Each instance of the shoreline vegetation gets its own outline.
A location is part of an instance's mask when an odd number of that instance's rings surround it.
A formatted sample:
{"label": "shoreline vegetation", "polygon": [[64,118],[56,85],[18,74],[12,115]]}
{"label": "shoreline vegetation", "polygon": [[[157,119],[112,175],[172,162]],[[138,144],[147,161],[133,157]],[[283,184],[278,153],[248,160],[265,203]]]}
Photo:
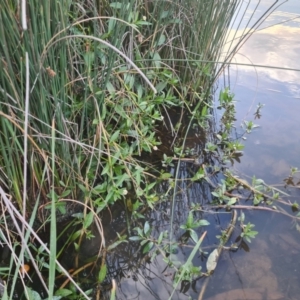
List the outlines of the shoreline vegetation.
{"label": "shoreline vegetation", "polygon": [[[253,200],[255,208],[282,210],[274,206],[276,201],[287,203],[281,198],[284,194],[254,177],[250,185],[229,172],[227,166],[242,155],[243,144],[232,137],[235,115],[234,95],[227,89],[221,91],[218,102],[223,115],[219,123],[215,120],[213,104],[214,85],[237,51],[278,5],[277,0],[258,20],[255,14],[257,7],[247,22],[243,19],[251,1],[247,4],[239,0],[206,1],[202,0],[171,1],[125,0],[59,1],[33,0],[21,1],[3,0],[0,5],[0,141],[1,254],[0,279],[2,299],[13,299],[16,294],[22,299],[116,299],[116,281],[110,270],[114,268],[111,256],[121,244],[140,263],[147,258],[151,262],[160,255],[163,262],[174,270],[173,287],[170,298],[182,282],[190,282],[202,276],[209,276],[216,266],[210,265],[208,273],[193,265],[192,261],[209,229],[204,213],[210,206],[230,208],[239,203],[238,210],[246,210],[240,190]],[[180,243],[193,246],[188,261],[178,264],[172,256],[179,244],[173,225],[158,234],[154,232],[150,219],[168,216],[168,225],[172,224],[176,216],[178,196],[196,183],[206,190],[201,200],[189,204],[179,224],[183,234]],[[241,226],[240,241],[249,242],[257,234],[252,223],[245,223],[245,216],[242,212],[238,219]],[[111,228],[115,216],[122,216],[121,228]],[[249,133],[256,125],[251,121],[245,123],[245,133]],[[82,272],[91,274],[94,282],[86,282]],[[221,231],[220,244],[228,238]],[[300,216],[288,214],[297,222]],[[109,236],[106,227],[115,233]],[[298,171],[292,169],[291,177]]]}

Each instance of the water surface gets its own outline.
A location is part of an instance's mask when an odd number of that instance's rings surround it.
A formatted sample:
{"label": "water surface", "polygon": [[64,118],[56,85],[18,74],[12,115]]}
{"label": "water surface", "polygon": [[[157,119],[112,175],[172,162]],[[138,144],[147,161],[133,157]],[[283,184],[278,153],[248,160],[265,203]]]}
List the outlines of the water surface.
{"label": "water surface", "polygon": [[[237,102],[237,115],[236,128],[238,136],[244,132],[240,125],[245,121],[253,120],[259,127],[246,137],[244,154],[240,163],[236,163],[233,167],[240,176],[250,180],[253,175],[264,180],[268,184],[283,188],[285,178],[289,175],[291,166],[300,168],[300,134],[299,130],[300,94],[300,72],[294,69],[300,69],[300,41],[299,37],[300,31],[300,1],[288,1],[275,12],[268,19],[260,28],[265,28],[255,33],[234,57],[236,63],[284,68],[294,70],[288,70],[250,66],[230,66],[230,86],[235,95]],[[255,225],[260,234],[250,246],[250,252],[228,253],[224,255],[216,273],[211,280],[207,295],[214,299],[299,299],[300,265],[299,261],[300,249],[300,233],[296,230],[294,221],[286,217],[264,212],[253,212],[249,211],[245,217]],[[300,186],[286,188],[291,196],[284,199],[288,201],[300,203]],[[254,120],[254,115],[258,104],[264,104],[261,118]],[[263,4],[269,4],[269,0]]]}

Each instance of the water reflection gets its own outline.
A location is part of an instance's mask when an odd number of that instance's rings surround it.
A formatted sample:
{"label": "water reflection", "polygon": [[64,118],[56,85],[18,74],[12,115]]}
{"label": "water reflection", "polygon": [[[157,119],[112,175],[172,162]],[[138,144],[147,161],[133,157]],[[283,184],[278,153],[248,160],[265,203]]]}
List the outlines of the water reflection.
{"label": "water reflection", "polygon": [[[284,185],[284,180],[288,175],[292,166],[300,168],[300,162],[299,158],[300,148],[299,120],[300,102],[300,72],[239,66],[230,68],[230,78],[231,88],[236,95],[237,105],[237,133],[243,132],[239,125],[245,120],[253,120],[256,107],[260,102],[266,105],[262,110],[262,118],[254,121],[261,126],[250,134],[245,142],[246,146],[243,157],[240,164],[235,164],[235,168],[243,177],[255,175],[271,184],[278,183]],[[284,217],[262,213],[248,214],[248,218],[256,224],[256,228],[259,232],[258,238],[254,241],[250,252],[246,254],[241,252],[227,255],[211,282],[208,294],[213,300],[226,299],[298,299],[299,291],[300,265],[298,259],[300,252],[299,234],[296,230],[293,222]],[[300,31],[299,20],[300,6],[299,1],[292,1],[281,7],[287,12],[277,12],[270,17],[263,26],[267,26],[292,18],[292,21],[264,29],[254,34],[234,58],[237,63],[265,65],[296,69],[300,69],[299,53],[300,45],[299,35]],[[288,200],[299,203],[300,187],[289,187],[288,191],[291,195]]]}
{"label": "water reflection", "polygon": [[[262,111],[263,117],[255,122],[260,125],[259,130],[255,130],[246,142],[244,157],[240,165],[236,166],[240,171],[250,176],[254,174],[274,183],[282,180],[289,172],[290,166],[299,166],[300,136],[299,132],[298,115],[300,108],[300,72],[273,69],[240,66],[231,68],[230,75],[231,87],[236,95],[237,102],[237,129],[243,121],[252,119],[257,105],[261,103],[266,104]],[[276,66],[287,68],[300,69],[299,52],[300,46],[299,33],[300,35],[299,20],[297,20],[299,26],[295,29],[295,20],[259,31],[251,37],[235,57],[236,63],[249,63],[261,65]],[[278,12],[270,17],[264,25],[268,26],[285,19],[291,15],[284,12]],[[291,7],[295,8],[296,3],[292,1],[287,9]],[[300,13],[300,5],[298,4],[297,8]]]}

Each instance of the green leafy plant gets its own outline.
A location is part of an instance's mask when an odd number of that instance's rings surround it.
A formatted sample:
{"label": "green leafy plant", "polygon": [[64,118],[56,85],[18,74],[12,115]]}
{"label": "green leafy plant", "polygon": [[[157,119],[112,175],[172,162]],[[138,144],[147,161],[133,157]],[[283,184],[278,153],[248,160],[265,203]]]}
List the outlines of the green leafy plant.
{"label": "green leafy plant", "polygon": [[194,217],[194,213],[192,210],[190,213],[189,211],[188,217],[186,223],[180,226],[180,228],[186,230],[195,243],[197,243],[198,239],[197,233],[196,233],[194,229],[202,226],[206,226],[210,224],[209,223],[207,220],[195,220]]}
{"label": "green leafy plant", "polygon": [[243,225],[242,230],[243,231],[240,236],[248,242],[251,243],[251,239],[255,238],[255,237],[258,233],[258,232],[253,230],[253,227],[255,227],[255,225],[250,223],[249,221],[247,224]]}
{"label": "green leafy plant", "polygon": [[256,108],[256,110],[254,114],[255,118],[256,119],[260,119],[261,117],[261,110],[264,106],[264,104],[259,103]]}
{"label": "green leafy plant", "polygon": [[253,121],[244,121],[244,125],[246,129],[246,132],[249,133],[255,128],[259,127],[259,125],[254,124]]}
{"label": "green leafy plant", "polygon": [[194,266],[192,263],[190,265],[182,266],[179,269],[176,273],[175,276],[174,281],[175,285],[179,280],[182,281],[186,281],[191,282],[196,278],[202,275],[201,268],[201,267]]}
{"label": "green leafy plant", "polygon": [[245,214],[243,213],[241,213],[241,215],[238,219],[240,222],[240,224],[242,231],[240,235],[241,238],[246,240],[247,242],[251,243],[251,239],[255,238],[255,237],[258,233],[258,232],[253,230],[253,229],[255,226],[253,223],[252,225],[249,221],[246,225],[244,222],[245,222]]}

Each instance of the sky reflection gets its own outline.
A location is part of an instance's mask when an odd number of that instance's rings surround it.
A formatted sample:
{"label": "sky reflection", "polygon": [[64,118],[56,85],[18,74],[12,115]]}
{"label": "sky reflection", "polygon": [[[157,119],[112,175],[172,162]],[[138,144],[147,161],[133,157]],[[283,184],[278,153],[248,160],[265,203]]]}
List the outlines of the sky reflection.
{"label": "sky reflection", "polygon": [[[265,104],[262,113],[262,118],[254,121],[261,127],[248,136],[244,154],[241,163],[234,165],[238,170],[249,176],[255,175],[272,183],[281,182],[292,166],[300,168],[300,142],[299,123],[300,101],[300,72],[283,70],[271,68],[260,68],[252,65],[262,65],[285,68],[300,69],[300,62],[299,58],[300,50],[300,19],[295,19],[298,11],[300,17],[300,2],[292,1],[280,6],[281,11],[274,12],[263,25],[267,28],[254,33],[234,57],[234,63],[248,64],[253,66],[235,65],[230,66],[230,76],[231,90],[236,94],[237,106],[237,120],[236,124],[238,133],[244,131],[239,127],[244,120],[253,120],[256,107],[259,103]],[[294,20],[270,27],[272,24],[284,21],[290,19]]]}

